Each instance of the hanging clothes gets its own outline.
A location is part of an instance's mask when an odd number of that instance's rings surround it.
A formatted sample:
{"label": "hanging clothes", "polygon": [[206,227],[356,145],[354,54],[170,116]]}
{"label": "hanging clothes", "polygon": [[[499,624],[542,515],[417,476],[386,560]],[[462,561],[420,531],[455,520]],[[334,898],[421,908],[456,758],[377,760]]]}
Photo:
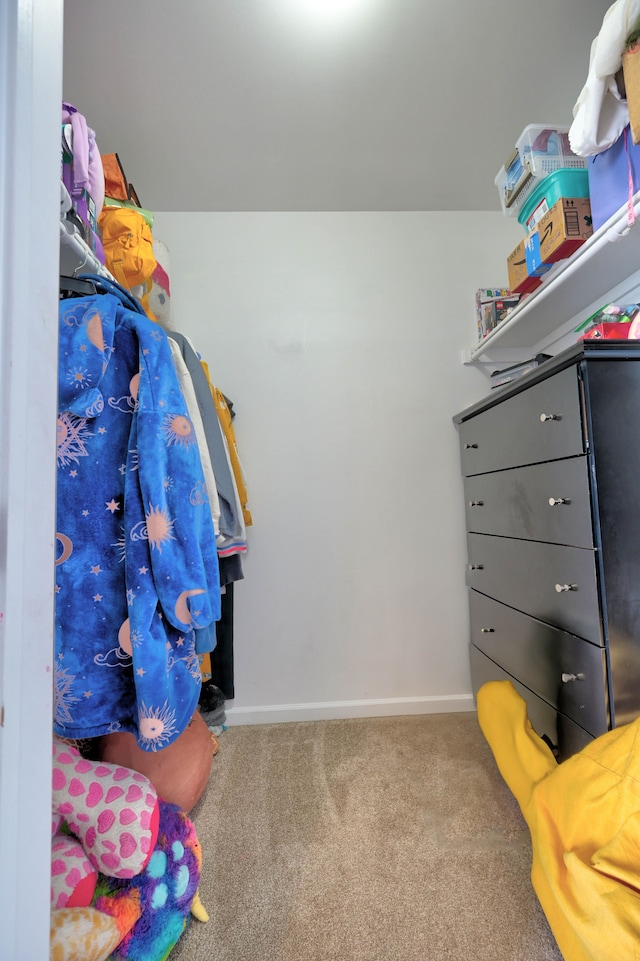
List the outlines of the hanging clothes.
{"label": "hanging clothes", "polygon": [[201,361],[217,411],[219,422],[227,443],[227,447],[239,501],[243,516],[245,527],[252,526],[252,517],[248,507],[248,497],[244,475],[238,451],[233,424],[233,414],[228,400],[219,388],[214,385],[211,380],[208,365],[205,361]]}
{"label": "hanging clothes", "polygon": [[[184,391],[187,374],[192,379],[185,396],[193,389],[203,423],[216,482],[220,508],[220,529],[217,541],[221,589],[221,617],[215,624],[215,642],[207,644],[207,631],[197,632],[198,651],[208,652],[201,659],[201,671],[204,683],[214,686],[228,699],[235,697],[234,668],[234,582],[243,579],[242,556],[246,551],[246,523],[252,523],[247,504],[247,491],[238,454],[230,407],[222,392],[211,384],[208,366],[200,357],[193,344],[185,335],[169,330],[168,334],[173,346],[174,360]],[[207,690],[203,688],[202,694],[206,701]],[[176,354],[179,348],[181,357]]]}
{"label": "hanging clothes", "polygon": [[214,473],[220,507],[220,533],[229,539],[241,538],[246,542],[246,537],[241,520],[238,520],[233,477],[219,421],[207,378],[197,354],[187,337],[175,331],[168,331],[169,341],[175,344],[187,372],[202,421],[207,445]]}
{"label": "hanging clothes", "polygon": [[224,695],[227,700],[233,699],[235,695],[234,672],[234,584],[231,582],[226,585],[221,598],[221,618],[215,623],[216,635],[216,645],[210,656],[210,678],[213,683]]}
{"label": "hanging clothes", "polygon": [[54,733],[78,740],[117,731],[132,731],[143,749],[152,751],[170,744],[187,726],[196,707],[200,688],[199,660],[195,648],[195,630],[208,627],[220,617],[220,581],[214,529],[193,425],[177,378],[166,333],[143,315],[127,309],[110,293],[60,302],[57,535],[56,586]]}
{"label": "hanging clothes", "polygon": [[200,411],[191,378],[177,344],[170,337],[168,341],[176,374],[187,408],[189,416],[194,427],[195,436],[205,483],[205,489],[211,510],[215,535],[218,542],[220,531],[220,519],[221,511],[214,472]]}

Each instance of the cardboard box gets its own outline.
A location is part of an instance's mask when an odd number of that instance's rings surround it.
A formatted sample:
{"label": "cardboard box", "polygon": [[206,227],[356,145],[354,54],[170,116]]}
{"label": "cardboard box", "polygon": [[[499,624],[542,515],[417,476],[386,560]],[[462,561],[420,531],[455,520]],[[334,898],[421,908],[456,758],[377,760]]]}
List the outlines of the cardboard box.
{"label": "cardboard box", "polygon": [[522,241],[508,257],[507,264],[510,288],[514,291],[524,293],[531,292],[540,284],[545,273],[558,261],[568,257],[583,244],[593,232],[590,202],[588,198],[560,198],[540,220],[533,231]]}
{"label": "cardboard box", "polygon": [[541,278],[550,268],[551,264],[546,262],[541,254],[540,236],[536,230],[529,234],[525,240],[525,255],[527,270],[529,276]]}
{"label": "cardboard box", "polygon": [[593,233],[590,199],[586,198],[563,198],[559,199],[547,213],[537,222],[536,231],[539,237],[540,253],[543,263],[551,264],[571,256]]}
{"label": "cardboard box", "polygon": [[640,141],[640,42],[636,44],[623,53],[622,63],[625,91],[629,113],[630,128],[633,144],[638,145]]}
{"label": "cardboard box", "polygon": [[540,276],[533,276],[528,273],[525,247],[526,241],[522,240],[511,253],[507,259],[507,266],[510,290],[515,293],[526,294],[536,289],[542,282]]}

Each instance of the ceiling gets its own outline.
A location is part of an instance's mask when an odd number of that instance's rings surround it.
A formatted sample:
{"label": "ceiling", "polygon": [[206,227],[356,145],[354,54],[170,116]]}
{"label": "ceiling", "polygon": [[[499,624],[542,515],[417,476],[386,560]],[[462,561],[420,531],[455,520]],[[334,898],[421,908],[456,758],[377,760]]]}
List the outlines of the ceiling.
{"label": "ceiling", "polygon": [[144,206],[155,211],[500,210],[494,176],[528,123],[571,123],[573,106],[587,78],[591,42],[599,31],[611,0],[286,0],[182,0],[161,4],[156,0],[65,0],[64,97],[85,114],[103,153],[117,152]]}

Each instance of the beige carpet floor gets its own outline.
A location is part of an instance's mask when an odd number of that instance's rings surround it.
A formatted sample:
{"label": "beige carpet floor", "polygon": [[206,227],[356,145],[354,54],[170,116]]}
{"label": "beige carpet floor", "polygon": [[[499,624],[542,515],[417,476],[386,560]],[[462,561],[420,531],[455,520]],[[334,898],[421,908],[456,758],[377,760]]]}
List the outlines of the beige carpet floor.
{"label": "beige carpet floor", "polygon": [[171,961],[453,961],[563,961],[530,883],[531,840],[518,806],[500,776],[473,713],[454,714],[296,723],[231,728],[222,734],[207,789],[192,814],[203,849],[202,899],[210,914],[209,923],[192,922],[171,954]]}

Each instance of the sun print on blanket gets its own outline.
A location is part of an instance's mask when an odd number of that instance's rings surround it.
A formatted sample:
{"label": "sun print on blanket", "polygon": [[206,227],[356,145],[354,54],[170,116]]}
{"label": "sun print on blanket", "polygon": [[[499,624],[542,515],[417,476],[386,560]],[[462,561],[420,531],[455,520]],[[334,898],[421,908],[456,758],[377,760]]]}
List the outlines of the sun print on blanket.
{"label": "sun print on blanket", "polygon": [[200,658],[194,648],[188,652],[186,656],[181,659],[192,678],[196,681],[201,681],[201,675]]}
{"label": "sun print on blanket", "polygon": [[167,511],[157,506],[149,505],[149,511],[145,516],[148,539],[151,547],[162,552],[163,545],[175,539],[173,533],[174,521],[169,516]]}
{"label": "sun print on blanket", "polygon": [[200,658],[195,649],[194,631],[191,631],[188,636],[178,636],[176,643],[176,648],[187,651],[184,656],[178,657],[171,650],[167,656],[166,673],[170,675],[177,663],[182,663],[188,672],[195,681],[200,682],[202,677],[201,672],[201,665]]}
{"label": "sun print on blanket", "polygon": [[158,506],[149,505],[149,509],[144,521],[140,521],[132,527],[129,536],[132,541],[147,540],[152,548],[157,549],[161,554],[163,545],[175,539],[173,533],[174,521],[170,518],[166,509],[162,509]]}
{"label": "sun print on blanket", "polygon": [[[131,625],[130,618],[126,618],[120,628],[118,635],[118,639],[120,647],[124,652],[131,656],[133,655],[133,649],[141,646],[143,638],[141,632],[135,629],[131,630]],[[129,594],[134,592],[126,592]]]}
{"label": "sun print on blanket", "polygon": [[139,742],[143,749],[155,751],[162,747],[173,739],[177,732],[175,711],[169,708],[167,700],[161,707],[147,706],[143,700],[140,704],[138,710]]}
{"label": "sun print on blanket", "polygon": [[115,548],[118,555],[119,563],[124,563],[126,556],[126,536],[124,527],[120,527],[121,535],[116,542],[112,543],[111,546]]}
{"label": "sun print on blanket", "polygon": [[75,365],[68,369],[65,376],[68,384],[78,391],[92,385],[92,375],[88,368]]}
{"label": "sun print on blanket", "polygon": [[75,416],[68,411],[64,411],[58,416],[57,425],[57,463],[59,467],[65,467],[73,462],[77,464],[80,457],[87,457],[87,440],[93,436],[93,432],[88,429],[86,419]]}
{"label": "sun print on blanket", "polygon": [[196,443],[195,431],[189,418],[183,415],[174,413],[166,416],[163,422],[161,429],[166,441],[167,447],[174,445],[180,446],[186,448]]}
{"label": "sun print on blanket", "polygon": [[71,689],[77,675],[70,675],[68,670],[55,663],[54,668],[54,717],[55,723],[62,726],[72,723],[73,717],[70,708],[70,703],[80,700],[72,694]]}

